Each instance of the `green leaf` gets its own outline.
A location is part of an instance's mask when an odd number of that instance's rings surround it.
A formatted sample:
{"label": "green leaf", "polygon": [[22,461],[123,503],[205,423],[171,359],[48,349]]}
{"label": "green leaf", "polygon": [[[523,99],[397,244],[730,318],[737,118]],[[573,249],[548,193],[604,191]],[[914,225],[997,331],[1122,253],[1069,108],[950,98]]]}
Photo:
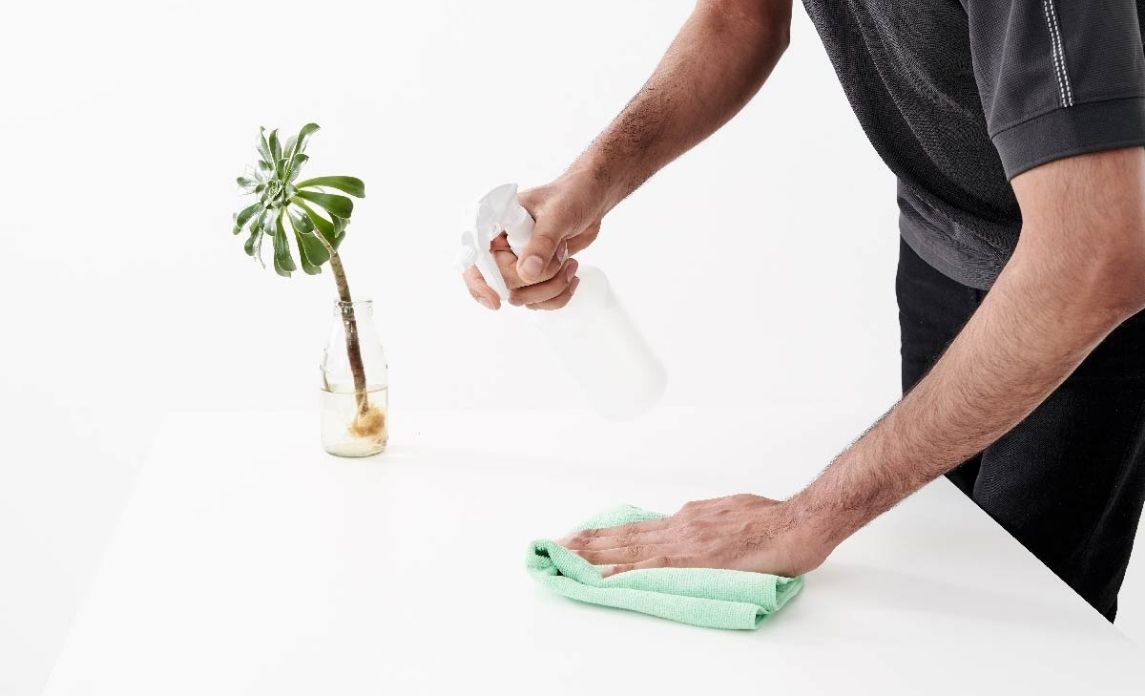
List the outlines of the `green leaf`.
{"label": "green leaf", "polygon": [[256,238],[260,237],[261,233],[256,230],[252,230],[248,238],[244,244],[244,250],[247,255],[253,257],[255,254],[255,246]]}
{"label": "green leaf", "polygon": [[315,230],[306,216],[298,214],[291,214],[289,218],[294,231],[302,268],[308,274],[315,275],[321,272],[320,266],[329,259],[328,253],[315,234]]}
{"label": "green leaf", "polygon": [[318,212],[303,202],[297,199],[293,202],[305,211],[310,222],[334,249],[338,248],[345,235],[347,220],[331,214],[329,221]]}
{"label": "green leaf", "polygon": [[291,156],[301,154],[305,149],[309,136],[320,129],[318,124],[311,122],[303,126],[296,137],[291,139],[293,145],[286,150]]}
{"label": "green leaf", "polygon": [[293,181],[299,174],[302,166],[309,158],[307,155],[299,153],[293,156],[290,161],[286,173],[286,181]]}
{"label": "green leaf", "polygon": [[270,163],[273,159],[269,145],[266,136],[265,128],[261,127],[260,126],[259,133],[260,140],[258,148],[261,158],[263,164],[265,164],[267,169],[270,169]]}
{"label": "green leaf", "polygon": [[361,199],[365,196],[364,183],[361,179],[355,177],[345,176],[324,176],[305,180],[296,184],[296,187],[300,189],[310,187],[328,187],[336,189]]}
{"label": "green leaf", "polygon": [[271,222],[272,212],[270,209],[263,209],[254,219],[252,225],[252,229],[257,229],[262,232],[273,236],[274,232]]}
{"label": "green leaf", "polygon": [[257,181],[246,177],[239,177],[236,179],[237,185],[247,191],[252,191],[257,185]]}
{"label": "green leaf", "polygon": [[344,218],[349,218],[353,211],[353,201],[349,198],[335,194],[329,194],[313,191],[305,190],[301,190],[296,193],[296,198],[302,198],[312,202],[321,207],[333,215]]}
{"label": "green leaf", "polygon": [[292,225],[301,232],[307,234],[315,232],[315,227],[308,215],[298,211],[297,207],[305,208],[304,204],[298,203],[289,208]]}
{"label": "green leaf", "polygon": [[268,140],[270,155],[270,161],[274,163],[278,162],[282,157],[282,152],[277,133],[277,129],[271,131]]}
{"label": "green leaf", "polygon": [[345,229],[349,223],[348,219],[332,216],[332,220],[334,228],[334,239],[333,246],[337,249],[345,237]]}
{"label": "green leaf", "polygon": [[274,172],[277,178],[281,179],[285,178],[286,162],[283,153],[281,145],[278,139],[277,129],[271,131],[268,140],[272,158],[271,161],[274,167]]}
{"label": "green leaf", "polygon": [[260,207],[260,204],[256,203],[234,215],[234,225],[233,234],[237,235]]}
{"label": "green leaf", "polygon": [[291,254],[289,241],[285,232],[282,220],[282,215],[275,218],[275,227],[273,263],[275,271],[280,275],[286,277],[290,277],[292,271],[298,270],[296,266]]}
{"label": "green leaf", "polygon": [[[307,238],[295,232],[296,241],[299,249],[300,263],[303,271],[309,275],[317,275],[321,274],[321,267],[313,264],[307,255]],[[317,245],[317,241],[311,236],[309,243]]]}
{"label": "green leaf", "polygon": [[296,201],[296,203],[306,214],[307,219],[312,226],[318,230],[331,246],[337,247],[336,241],[337,235],[334,224],[331,220],[328,220],[312,208],[301,201]]}

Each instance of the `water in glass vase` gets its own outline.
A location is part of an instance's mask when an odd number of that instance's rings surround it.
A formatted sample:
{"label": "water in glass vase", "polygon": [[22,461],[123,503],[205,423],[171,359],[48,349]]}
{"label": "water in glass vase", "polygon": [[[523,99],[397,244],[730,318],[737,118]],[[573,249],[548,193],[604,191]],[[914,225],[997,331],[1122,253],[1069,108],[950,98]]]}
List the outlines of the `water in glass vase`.
{"label": "water in glass vase", "polygon": [[388,390],[386,386],[370,385],[367,391],[368,408],[364,411],[360,411],[353,388],[345,389],[324,388],[322,394],[321,431],[323,448],[331,454],[346,457],[367,457],[384,452],[388,439]]}
{"label": "water in glass vase", "polygon": [[330,335],[321,361],[321,383],[323,403],[321,418],[322,443],[325,450],[334,455],[350,457],[364,457],[379,454],[385,449],[388,437],[388,367],[383,349],[375,330],[372,305],[368,299],[354,302],[335,302]]}

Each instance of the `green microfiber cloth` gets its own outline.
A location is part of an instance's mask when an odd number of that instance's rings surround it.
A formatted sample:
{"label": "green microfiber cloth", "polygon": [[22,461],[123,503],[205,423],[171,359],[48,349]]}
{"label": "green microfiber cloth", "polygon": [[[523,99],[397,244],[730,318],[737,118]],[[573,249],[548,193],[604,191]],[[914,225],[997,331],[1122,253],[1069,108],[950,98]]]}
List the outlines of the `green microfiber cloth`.
{"label": "green microfiber cloth", "polygon": [[[552,540],[540,539],[531,545],[527,562],[527,570],[541,584],[566,597],[583,602],[631,610],[691,625],[728,629],[755,629],[770,615],[782,608],[802,588],[803,580],[753,572],[697,568],[669,568],[641,569],[602,578],[597,567]],[[624,506],[589,519],[577,529],[602,528],[662,518],[666,516],[630,506]]]}

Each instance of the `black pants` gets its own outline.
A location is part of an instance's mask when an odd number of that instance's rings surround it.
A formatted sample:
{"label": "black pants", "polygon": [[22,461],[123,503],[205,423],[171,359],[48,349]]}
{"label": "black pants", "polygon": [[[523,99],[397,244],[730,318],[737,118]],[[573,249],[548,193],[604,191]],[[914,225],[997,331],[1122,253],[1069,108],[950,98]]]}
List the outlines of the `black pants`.
{"label": "black pants", "polygon": [[[1032,414],[991,446],[947,475],[950,479],[1003,527],[1103,615],[1112,621],[1145,497],[1145,315],[1140,313],[1120,326]],[[924,376],[982,301],[985,292],[966,287],[938,273],[902,242],[896,286],[900,315],[903,392]]]}

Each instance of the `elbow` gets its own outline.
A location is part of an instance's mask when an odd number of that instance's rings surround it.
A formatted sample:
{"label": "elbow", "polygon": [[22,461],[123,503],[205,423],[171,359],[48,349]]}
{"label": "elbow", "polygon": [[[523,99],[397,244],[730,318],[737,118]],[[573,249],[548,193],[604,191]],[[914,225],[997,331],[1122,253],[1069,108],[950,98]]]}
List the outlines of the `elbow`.
{"label": "elbow", "polygon": [[[750,2],[746,3],[750,10],[743,10],[748,13],[746,19],[757,33],[760,42],[768,46],[777,59],[789,47],[791,30],[791,3],[786,1],[776,1],[774,2]],[[745,4],[741,2],[736,4]]]}
{"label": "elbow", "polygon": [[1023,213],[1023,228],[1018,244],[1029,263],[1024,267],[1038,276],[1037,283],[1050,291],[1053,303],[1100,328],[1110,328],[1145,309],[1145,180],[1145,151],[1136,146],[1062,158],[1018,174],[1011,182]]}
{"label": "elbow", "polygon": [[1138,273],[1130,277],[1121,278],[1112,283],[1108,291],[1108,306],[1110,310],[1117,319],[1119,323],[1140,312],[1145,310],[1145,276]]}
{"label": "elbow", "polygon": [[790,43],[790,31],[792,8],[792,0],[770,0],[764,3],[757,0],[700,0],[699,6],[707,10],[709,15],[714,16],[727,28],[751,33],[753,41],[765,48],[772,60],[777,60],[786,50]]}
{"label": "elbow", "polygon": [[786,51],[790,44],[790,22],[788,17],[788,21],[780,26],[775,27],[772,35],[771,44],[775,51],[775,58],[778,59]]}
{"label": "elbow", "polygon": [[[1114,326],[1145,309],[1145,242],[1122,245],[1111,245],[1107,248],[1096,250],[1086,263],[1081,264],[1083,269],[1080,295],[1088,299],[1088,303],[1099,315],[1108,317],[1108,322]],[[1145,239],[1145,230],[1141,236],[1133,235],[1138,239]]]}

